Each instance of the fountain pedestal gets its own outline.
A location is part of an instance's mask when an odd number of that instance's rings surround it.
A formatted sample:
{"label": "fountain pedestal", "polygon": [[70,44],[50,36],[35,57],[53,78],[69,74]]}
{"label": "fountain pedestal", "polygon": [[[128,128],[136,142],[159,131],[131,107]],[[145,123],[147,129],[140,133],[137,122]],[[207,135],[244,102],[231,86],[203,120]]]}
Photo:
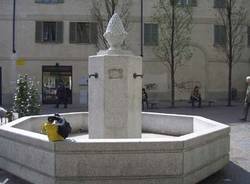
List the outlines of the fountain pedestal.
{"label": "fountain pedestal", "polygon": [[142,64],[141,57],[129,55],[113,55],[106,54],[102,55],[92,56],[89,59],[89,75],[97,73],[99,77],[90,76],[89,81],[89,137],[92,138],[141,138],[141,97],[142,81],[141,77],[134,78],[134,74],[142,74]]}
{"label": "fountain pedestal", "polygon": [[124,29],[122,22],[117,14],[114,14],[108,24],[107,29],[104,35],[110,46],[108,50],[99,52],[97,56],[93,56],[89,57],[89,119],[88,123],[89,131],[89,137],[94,139],[99,138],[141,138],[141,131],[142,127],[141,118],[142,71],[142,57],[134,56],[129,52],[121,49],[121,45],[128,34]]}

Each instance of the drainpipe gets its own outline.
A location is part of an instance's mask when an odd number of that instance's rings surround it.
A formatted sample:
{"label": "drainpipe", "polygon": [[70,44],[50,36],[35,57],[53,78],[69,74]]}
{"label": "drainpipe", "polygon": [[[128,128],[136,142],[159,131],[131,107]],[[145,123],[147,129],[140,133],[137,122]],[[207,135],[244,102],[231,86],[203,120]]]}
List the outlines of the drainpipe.
{"label": "drainpipe", "polygon": [[12,44],[12,53],[15,54],[16,53],[15,44],[15,29],[16,15],[16,0],[13,0],[13,12],[12,27],[12,37],[13,35],[12,39],[13,37]]}
{"label": "drainpipe", "polygon": [[[11,63],[10,70],[9,74],[10,86],[11,91],[9,92],[11,93],[10,96],[11,96],[15,93],[16,87],[17,74],[16,65],[17,56],[15,44],[15,39],[16,19],[16,0],[13,0],[13,7],[12,28],[12,46]],[[10,101],[12,101],[11,99]]]}
{"label": "drainpipe", "polygon": [[144,15],[143,10],[143,0],[141,0],[141,57],[143,57],[143,53],[144,54],[143,52],[144,40],[144,20],[143,13]]}

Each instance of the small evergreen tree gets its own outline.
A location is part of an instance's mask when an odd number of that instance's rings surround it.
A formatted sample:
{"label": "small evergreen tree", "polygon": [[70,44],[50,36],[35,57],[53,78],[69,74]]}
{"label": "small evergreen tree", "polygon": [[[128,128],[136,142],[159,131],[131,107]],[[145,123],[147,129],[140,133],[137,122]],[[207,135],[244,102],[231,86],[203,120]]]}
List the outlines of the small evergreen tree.
{"label": "small evergreen tree", "polygon": [[30,77],[26,74],[22,75],[19,75],[18,79],[17,80],[17,84],[16,91],[14,97],[13,111],[19,113],[19,117],[21,117],[31,115],[35,115],[39,113],[40,112],[40,108],[38,91],[34,84],[34,83]]}

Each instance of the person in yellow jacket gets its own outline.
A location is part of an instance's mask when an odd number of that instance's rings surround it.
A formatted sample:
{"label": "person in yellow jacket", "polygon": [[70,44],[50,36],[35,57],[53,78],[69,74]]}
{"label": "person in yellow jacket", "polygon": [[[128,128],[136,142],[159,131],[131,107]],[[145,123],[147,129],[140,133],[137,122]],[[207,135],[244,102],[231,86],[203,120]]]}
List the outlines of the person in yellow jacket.
{"label": "person in yellow jacket", "polygon": [[49,117],[48,120],[48,122],[45,122],[42,126],[41,132],[48,135],[48,139],[53,142],[57,141],[61,141],[65,139],[60,135],[58,133],[58,126],[56,122],[56,120],[53,120],[55,119]]}

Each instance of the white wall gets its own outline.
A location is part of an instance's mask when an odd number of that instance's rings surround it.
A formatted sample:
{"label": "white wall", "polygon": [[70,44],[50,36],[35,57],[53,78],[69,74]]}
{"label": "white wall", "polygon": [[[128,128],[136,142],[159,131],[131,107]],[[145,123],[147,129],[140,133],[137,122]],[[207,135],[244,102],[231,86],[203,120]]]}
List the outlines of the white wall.
{"label": "white wall", "polygon": [[[17,14],[16,31],[16,49],[19,57],[25,58],[27,64],[17,67],[17,73],[27,73],[34,76],[37,80],[41,81],[41,69],[42,65],[55,65],[56,62],[62,65],[73,65],[73,104],[79,104],[79,81],[82,76],[87,76],[87,61],[89,55],[94,55],[97,51],[95,45],[81,44],[69,44],[69,22],[74,21],[94,21],[90,14],[92,0],[67,0],[62,4],[36,4],[33,0],[17,1],[16,10]],[[201,88],[203,99],[212,95],[222,97],[226,94],[227,88],[227,65],[223,62],[223,56],[221,51],[213,45],[214,24],[217,23],[215,16],[216,12],[213,6],[213,1],[198,0],[198,7],[194,7],[194,23],[192,35],[192,48],[194,48],[193,56],[190,61],[182,61],[186,64],[178,70],[176,74],[176,82],[179,83],[191,81],[194,85],[198,80],[201,84]],[[12,49],[12,1],[8,0],[0,0],[0,26],[1,30],[0,45],[0,67],[2,67],[3,82],[2,89],[4,103],[8,103],[10,94],[10,64]],[[153,51],[153,47],[144,46],[144,58],[143,71],[144,75],[143,84],[156,83],[158,88],[152,92],[152,97],[164,99],[168,99],[170,90],[170,75],[167,69],[155,56]],[[64,21],[64,40],[63,44],[41,44],[35,43],[35,21],[39,20],[52,21]],[[127,41],[129,49],[136,55],[140,55],[140,0],[131,0],[132,4],[130,11],[129,37]],[[243,91],[245,87],[244,79],[246,75],[249,75],[249,48],[246,47],[241,59],[238,64],[234,66],[233,73],[233,87],[236,87],[239,91]],[[152,8],[156,0],[144,0],[144,19],[146,23],[152,22],[153,9]],[[177,99],[189,99],[190,89],[177,89],[176,94]],[[250,2],[245,0],[244,7],[250,7]]]}

